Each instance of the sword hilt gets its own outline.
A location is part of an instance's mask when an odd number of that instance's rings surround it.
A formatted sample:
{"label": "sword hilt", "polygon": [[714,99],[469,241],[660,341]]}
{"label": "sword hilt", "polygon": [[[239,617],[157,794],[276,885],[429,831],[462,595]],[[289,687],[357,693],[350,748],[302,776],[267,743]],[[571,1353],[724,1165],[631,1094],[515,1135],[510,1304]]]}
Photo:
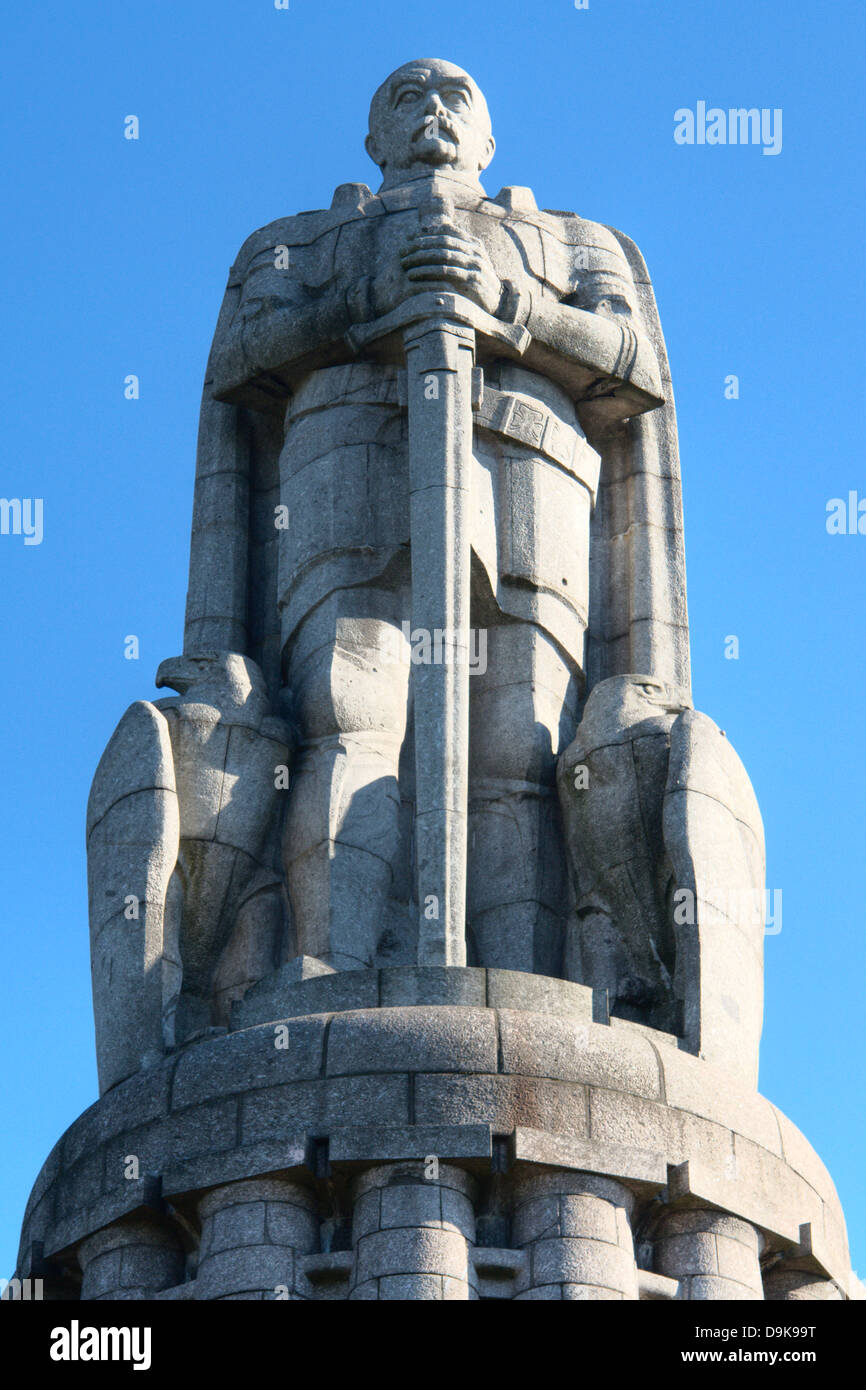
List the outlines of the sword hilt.
{"label": "sword hilt", "polygon": [[506,345],[521,357],[532,341],[531,334],[524,326],[503,322],[461,294],[447,292],[427,291],[410,297],[387,314],[372,322],[352,326],[345,335],[348,343],[356,354],[373,342],[425,319],[445,319],[470,327],[483,336]]}

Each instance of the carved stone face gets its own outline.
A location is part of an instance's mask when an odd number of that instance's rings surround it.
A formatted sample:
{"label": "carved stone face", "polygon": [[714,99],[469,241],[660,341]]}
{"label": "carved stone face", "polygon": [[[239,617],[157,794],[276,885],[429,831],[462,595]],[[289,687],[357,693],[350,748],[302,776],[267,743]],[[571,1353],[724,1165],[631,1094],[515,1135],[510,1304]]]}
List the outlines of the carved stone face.
{"label": "carved stone face", "polygon": [[243,706],[252,695],[258,698],[266,694],[261,671],[251,659],[239,653],[214,651],[200,651],[164,660],[158,668],[155,683],[158,688],[170,688],[185,696],[193,692],[202,703],[212,702],[219,707],[232,705]]}
{"label": "carved stone face", "polygon": [[621,740],[638,726],[652,723],[660,729],[669,728],[680,713],[692,707],[691,701],[686,693],[675,686],[649,675],[630,674],[607,678],[594,687],[587,701],[577,738],[583,748],[596,747]]}
{"label": "carved stone face", "polygon": [[419,59],[396,70],[375,93],[370,110],[370,133],[365,142],[366,151],[383,172],[383,187],[440,170],[471,176],[474,180],[492,159],[495,147],[485,98],[470,76],[458,67],[438,59]]}

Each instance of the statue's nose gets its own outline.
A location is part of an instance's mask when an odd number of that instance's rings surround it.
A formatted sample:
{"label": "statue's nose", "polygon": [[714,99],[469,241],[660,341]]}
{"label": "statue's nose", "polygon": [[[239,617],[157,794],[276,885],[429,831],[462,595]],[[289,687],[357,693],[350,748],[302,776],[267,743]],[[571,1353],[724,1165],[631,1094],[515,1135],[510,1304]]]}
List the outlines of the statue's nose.
{"label": "statue's nose", "polygon": [[425,104],[425,111],[431,114],[439,115],[445,113],[446,108],[438,92],[434,88],[428,94]]}

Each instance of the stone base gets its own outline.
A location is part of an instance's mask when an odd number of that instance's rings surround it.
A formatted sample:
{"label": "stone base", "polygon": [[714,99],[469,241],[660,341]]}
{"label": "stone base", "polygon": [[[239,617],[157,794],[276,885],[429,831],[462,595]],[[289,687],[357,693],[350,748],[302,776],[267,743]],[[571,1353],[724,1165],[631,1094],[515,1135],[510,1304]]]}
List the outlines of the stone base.
{"label": "stone base", "polygon": [[110,1091],[75,1122],[53,1149],[34,1187],[24,1220],[18,1277],[43,1277],[55,1298],[246,1299],[796,1299],[854,1297],[844,1222],[832,1180],[804,1137],[774,1106],[701,1059],[680,1050],[674,1037],[616,1019],[582,986],[515,972],[474,969],[400,969],[317,975],[296,969],[261,982],[234,1010],[233,1031],[194,1043]]}

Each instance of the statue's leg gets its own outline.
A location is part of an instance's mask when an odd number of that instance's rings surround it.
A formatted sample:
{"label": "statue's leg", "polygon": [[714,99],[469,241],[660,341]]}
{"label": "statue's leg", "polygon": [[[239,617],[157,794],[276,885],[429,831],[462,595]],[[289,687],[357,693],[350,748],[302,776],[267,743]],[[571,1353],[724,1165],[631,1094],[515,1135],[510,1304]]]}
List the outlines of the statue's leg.
{"label": "statue's leg", "polygon": [[299,628],[289,652],[287,678],[300,740],[284,835],[283,858],[300,954],[315,956],[339,970],[371,966],[383,927],[400,830],[399,759],[406,732],[409,682],[409,647],[400,627],[410,610],[406,592],[362,587],[339,590],[315,609]]}
{"label": "statue's leg", "polygon": [[479,965],[551,974],[560,974],[564,926],[570,904],[555,778],[556,758],[573,737],[576,725],[577,687],[573,669],[555,643],[537,626],[516,621],[488,628],[486,670],[470,677],[470,761],[468,891],[467,913],[470,955]]}

